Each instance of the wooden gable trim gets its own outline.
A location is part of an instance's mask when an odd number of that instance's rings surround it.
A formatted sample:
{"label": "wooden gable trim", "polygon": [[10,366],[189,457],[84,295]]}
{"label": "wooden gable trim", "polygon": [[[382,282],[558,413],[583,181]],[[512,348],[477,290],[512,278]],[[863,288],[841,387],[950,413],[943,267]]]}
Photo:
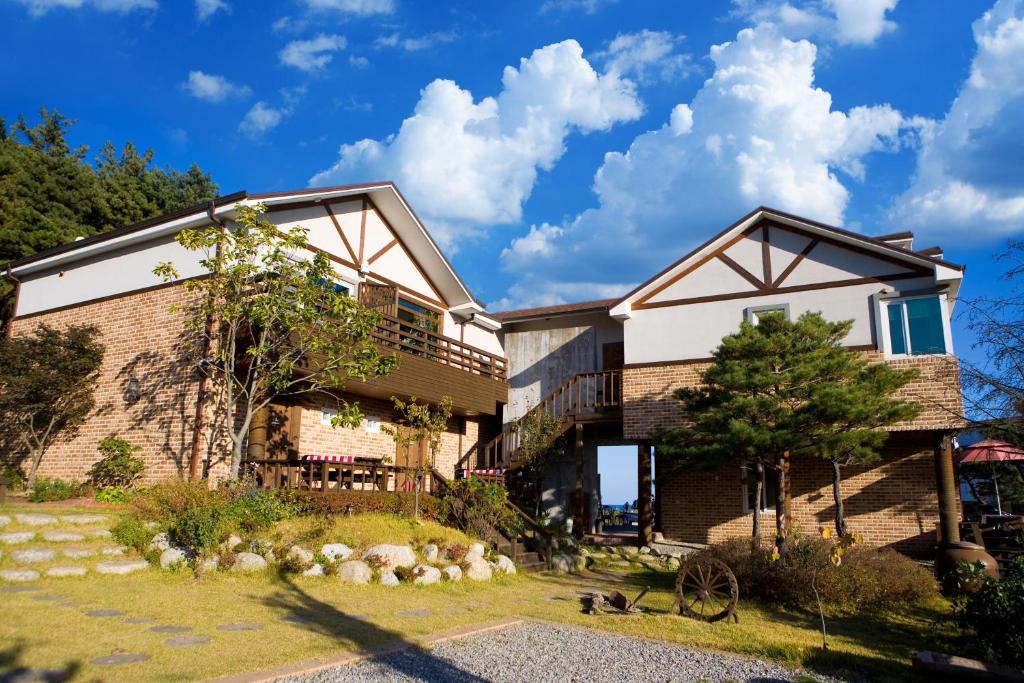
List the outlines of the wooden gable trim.
{"label": "wooden gable trim", "polygon": [[323,206],[327,214],[330,218],[346,249],[350,257],[352,262],[359,262],[356,254],[344,233],[344,232],[329,203],[324,203]]}
{"label": "wooden gable trim", "polygon": [[770,248],[770,224],[766,222],[762,230],[762,257],[763,279],[766,286],[771,286],[773,281],[772,274]]}
{"label": "wooden gable trim", "polygon": [[315,253],[325,254],[331,261],[348,267],[358,272],[359,268],[356,264],[334,254],[328,251],[315,246],[307,244],[306,248]]}
{"label": "wooden gable trim", "polygon": [[371,198],[367,197],[368,204],[378,216],[382,222],[405,252],[411,262],[431,290],[432,294],[440,301],[442,306],[447,309],[449,306],[444,297],[436,288],[431,279],[423,270],[417,260],[397,232],[376,205]]}
{"label": "wooden gable trim", "polygon": [[713,295],[640,304],[633,304],[633,309],[638,310],[703,303],[758,297],[770,295],[819,290],[893,281],[921,277],[921,273],[911,272],[906,272],[874,277],[857,278],[805,285],[786,287],[772,287],[756,291]]}
{"label": "wooden gable trim", "polygon": [[828,236],[820,235],[789,226],[773,224],[775,228],[803,236],[844,249],[875,259],[883,261],[922,274],[931,274],[931,270],[925,267],[909,263],[889,254],[879,253],[855,244],[850,244]]}
{"label": "wooden gable trim", "polygon": [[757,290],[762,290],[766,288],[766,284],[740,265],[730,257],[723,253],[717,255],[717,258],[722,262],[754,286]]}
{"label": "wooden gable trim", "polygon": [[810,240],[804,248],[793,260],[780,275],[778,279],[773,282],[771,286],[777,289],[782,283],[811,252],[819,243],[819,239],[815,238]]}
{"label": "wooden gable trim", "polygon": [[365,194],[362,199],[361,219],[360,230],[360,238],[358,256],[357,262],[361,265],[364,263],[364,254],[366,231],[366,216],[369,199]]}
{"label": "wooden gable trim", "polygon": [[367,264],[372,264],[381,257],[385,255],[390,249],[399,243],[397,237],[383,247],[374,254],[369,257]]}

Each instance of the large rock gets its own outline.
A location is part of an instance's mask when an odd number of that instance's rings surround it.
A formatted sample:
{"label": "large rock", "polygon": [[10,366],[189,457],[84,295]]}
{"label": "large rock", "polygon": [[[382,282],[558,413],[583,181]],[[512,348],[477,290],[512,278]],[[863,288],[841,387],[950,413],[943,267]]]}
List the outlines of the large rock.
{"label": "large rock", "polygon": [[473,560],[483,558],[485,551],[484,545],[480,543],[472,543],[464,558],[464,562],[472,562]]}
{"label": "large rock", "polygon": [[431,585],[437,583],[441,580],[441,571],[434,567],[427,565],[420,564],[413,568],[412,572],[415,578],[412,582],[416,585]]}
{"label": "large rock", "polygon": [[428,544],[423,547],[423,555],[427,562],[433,563],[438,560],[439,552],[439,547],[435,544]]}
{"label": "large rock", "polygon": [[496,570],[505,574],[515,574],[517,570],[513,561],[507,555],[498,555],[493,564],[493,565]]}
{"label": "large rock", "polygon": [[392,571],[386,570],[380,573],[379,581],[382,586],[392,587],[399,585],[400,581],[396,574]]}
{"label": "large rock", "polygon": [[348,583],[361,584],[365,584],[369,583],[373,575],[373,571],[367,563],[359,560],[350,560],[339,565],[337,573],[339,579]]}
{"label": "large rock", "polygon": [[313,564],[312,566],[302,572],[302,576],[324,576],[324,566],[321,564]]}
{"label": "large rock", "polygon": [[56,523],[57,519],[55,516],[47,514],[17,514],[15,517],[19,523],[30,526],[43,526]]}
{"label": "large rock", "polygon": [[103,574],[114,574],[121,575],[130,573],[148,568],[149,564],[144,560],[112,560],[110,561],[101,562],[96,565],[96,572]]}
{"label": "large rock", "polygon": [[381,544],[372,547],[364,553],[363,560],[368,562],[372,558],[376,558],[381,569],[409,568],[417,565],[417,560],[414,552],[412,548],[408,546],[404,546],[385,544]]}
{"label": "large rock", "polygon": [[573,569],[574,564],[571,556],[563,553],[557,553],[552,556],[551,565],[552,571],[563,574],[571,573]]}
{"label": "large rock", "polygon": [[24,543],[31,541],[35,538],[35,532],[28,531],[24,532],[13,532],[0,534],[0,543],[8,544],[10,545]]}
{"label": "large rock", "polygon": [[276,561],[273,545],[270,541],[259,539],[251,542],[251,552],[261,555],[267,562],[272,563]]}
{"label": "large rock", "polygon": [[26,569],[5,569],[0,571],[0,580],[11,582],[29,582],[38,580],[40,576],[38,571]]}
{"label": "large rock", "polygon": [[302,567],[306,569],[314,563],[314,552],[300,546],[291,546],[286,556],[286,560]]}
{"label": "large rock", "polygon": [[235,550],[243,541],[240,537],[232,533],[221,545],[223,549],[230,550]]}
{"label": "large rock", "polygon": [[183,566],[190,560],[190,555],[187,550],[177,547],[169,547],[160,553],[159,563],[161,568],[166,569],[175,569]]}
{"label": "large rock", "polygon": [[333,562],[343,561],[348,559],[352,555],[353,550],[343,543],[330,543],[322,546],[321,553],[324,557]]}
{"label": "large rock", "polygon": [[202,572],[209,572],[216,571],[219,566],[220,559],[219,555],[214,555],[200,562],[200,568]]}
{"label": "large rock", "polygon": [[586,569],[587,565],[587,557],[579,554],[570,555],[572,562],[574,571],[581,571]]}
{"label": "large rock", "polygon": [[258,554],[250,552],[242,552],[237,555],[234,563],[231,568],[231,571],[237,573],[250,573],[265,570],[268,564],[266,559],[262,556]]}
{"label": "large rock", "polygon": [[31,548],[11,551],[11,559],[20,564],[25,564],[50,561],[56,558],[56,551],[44,548]]}
{"label": "large rock", "polygon": [[171,544],[167,532],[162,532],[153,536],[147,548],[148,552],[162,552],[170,548]]}
{"label": "large rock", "polygon": [[469,579],[475,581],[486,581],[491,580],[493,573],[490,564],[481,557],[477,557],[466,563],[464,570],[464,576]]}
{"label": "large rock", "polygon": [[463,570],[457,565],[450,565],[443,568],[441,572],[444,578],[449,581],[460,581],[463,576]]}

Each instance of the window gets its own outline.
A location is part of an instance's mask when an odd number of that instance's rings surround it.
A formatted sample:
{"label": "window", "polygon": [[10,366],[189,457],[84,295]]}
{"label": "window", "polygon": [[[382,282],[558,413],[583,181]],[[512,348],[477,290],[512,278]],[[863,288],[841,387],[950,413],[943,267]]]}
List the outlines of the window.
{"label": "window", "polygon": [[364,419],[364,428],[367,433],[380,433],[381,429],[381,418],[378,416],[373,416],[367,415]]}
{"label": "window", "polygon": [[[759,508],[761,512],[774,511],[778,495],[778,471],[766,465],[764,469],[764,484]],[[744,513],[751,513],[755,506],[755,500],[757,480],[757,469],[755,465],[749,463],[744,469],[743,497],[744,501]]]}
{"label": "window", "polygon": [[333,408],[327,407],[323,407],[321,410],[321,424],[327,426],[333,426],[333,419],[337,414],[337,410]]}
{"label": "window", "polygon": [[771,304],[767,305],[750,307],[745,310],[745,320],[754,325],[759,324],[761,316],[771,313],[781,313],[787,320],[790,319],[790,309],[789,304]]}
{"label": "window", "polygon": [[944,313],[945,297],[940,295],[883,300],[884,314],[882,318],[884,323],[883,338],[885,349],[890,356],[944,354],[950,352],[948,321]]}
{"label": "window", "polygon": [[438,332],[440,325],[440,314],[436,311],[425,307],[409,300],[405,298],[399,297],[398,304],[397,317],[403,321],[426,329],[433,332]]}
{"label": "window", "polygon": [[336,294],[337,293],[347,295],[351,295],[352,288],[348,283],[342,282],[329,282],[322,278],[318,280],[318,284],[327,288],[332,287]]}

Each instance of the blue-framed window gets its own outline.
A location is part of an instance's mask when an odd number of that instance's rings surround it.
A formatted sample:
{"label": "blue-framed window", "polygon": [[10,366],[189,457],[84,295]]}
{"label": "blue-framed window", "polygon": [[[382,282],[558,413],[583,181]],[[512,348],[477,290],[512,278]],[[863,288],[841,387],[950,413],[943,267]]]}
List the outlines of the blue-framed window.
{"label": "blue-framed window", "polygon": [[888,331],[889,352],[893,355],[931,355],[948,353],[946,321],[941,296],[927,296],[893,300],[885,302]]}

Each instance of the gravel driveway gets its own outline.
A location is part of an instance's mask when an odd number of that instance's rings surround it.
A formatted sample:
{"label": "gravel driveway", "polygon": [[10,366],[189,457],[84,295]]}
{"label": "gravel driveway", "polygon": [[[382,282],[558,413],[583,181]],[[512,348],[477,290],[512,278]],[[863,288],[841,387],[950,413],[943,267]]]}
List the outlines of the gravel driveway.
{"label": "gravel driveway", "polygon": [[775,681],[808,681],[808,675],[772,663],[572,627],[527,622],[497,631],[440,643],[427,650],[415,648],[321,671],[305,676],[287,679],[291,682],[320,683],[339,681],[433,681],[472,682],[491,681],[541,683],[545,682],[590,681],[636,683],[647,681],[753,681],[764,683]]}

